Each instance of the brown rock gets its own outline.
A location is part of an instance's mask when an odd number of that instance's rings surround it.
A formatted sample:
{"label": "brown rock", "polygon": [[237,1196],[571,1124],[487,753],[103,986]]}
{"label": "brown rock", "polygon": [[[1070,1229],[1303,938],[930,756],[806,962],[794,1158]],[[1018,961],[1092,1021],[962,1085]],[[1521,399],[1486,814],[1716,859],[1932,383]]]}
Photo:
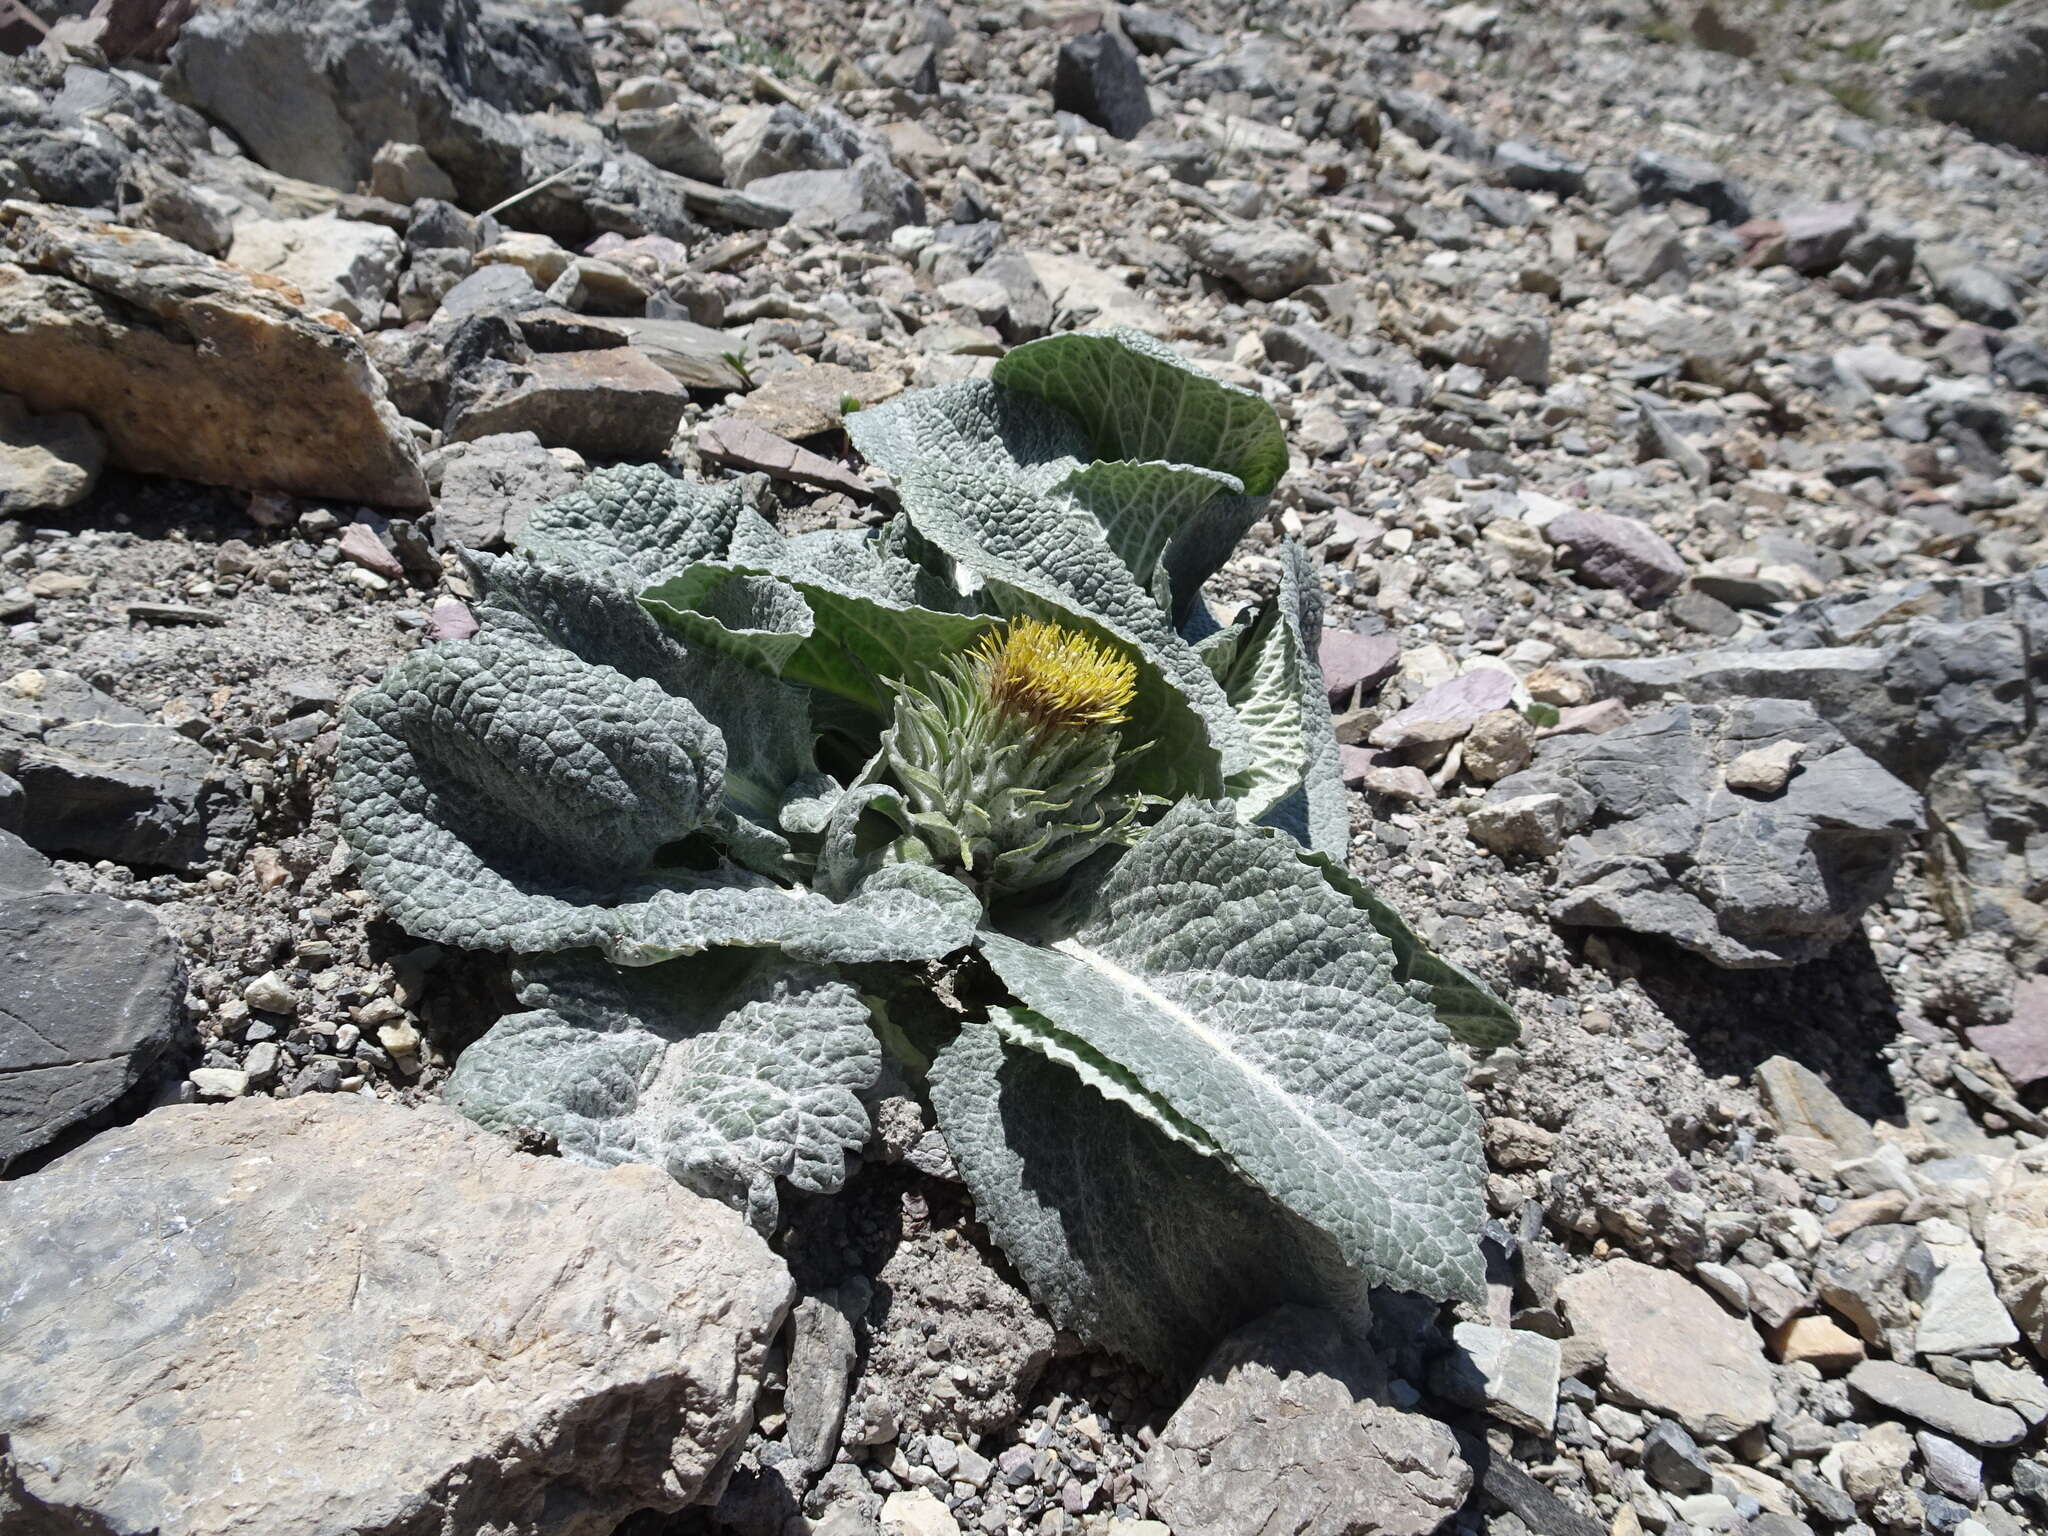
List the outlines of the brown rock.
{"label": "brown rock", "polygon": [[1754,1328],[1745,1320],[1731,1317],[1712,1298],[1677,1274],[1620,1258],[1564,1281],[1557,1293],[1575,1335],[1590,1338],[1605,1349],[1607,1391],[1617,1402],[1674,1416],[1697,1438],[1725,1442],[1770,1419],[1775,1408],[1773,1379]]}
{"label": "brown rock", "polygon": [[757,388],[735,406],[736,414],[794,442],[837,428],[842,424],[845,401],[857,401],[862,407],[875,405],[901,392],[901,384],[889,376],[850,369],[836,364],[820,364],[765,376]]}
{"label": "brown rock", "polygon": [[37,412],[80,411],[108,438],[112,462],[131,469],[217,484],[402,507],[425,506],[429,496],[415,446],[354,332],[312,317],[288,284],[233,268],[160,235],[101,223],[66,209],[10,201],[0,205],[0,390],[19,394]]}
{"label": "brown rock", "polygon": [[1826,1376],[1840,1375],[1864,1359],[1864,1349],[1860,1340],[1823,1315],[1813,1314],[1791,1318],[1772,1330],[1768,1340],[1772,1354],[1783,1363],[1811,1363]]}
{"label": "brown rock", "polygon": [[464,440],[504,433],[532,432],[544,446],[570,448],[589,458],[645,462],[666,454],[679,424],[688,394],[672,375],[633,347],[615,347],[584,351],[536,354],[521,362],[495,361],[486,365],[472,394],[452,409],[445,427],[450,440]]}
{"label": "brown rock", "polygon": [[741,470],[757,470],[777,479],[866,499],[873,495],[872,487],[839,464],[800,447],[745,418],[732,417],[708,423],[698,430],[696,440],[699,453],[707,462]]}

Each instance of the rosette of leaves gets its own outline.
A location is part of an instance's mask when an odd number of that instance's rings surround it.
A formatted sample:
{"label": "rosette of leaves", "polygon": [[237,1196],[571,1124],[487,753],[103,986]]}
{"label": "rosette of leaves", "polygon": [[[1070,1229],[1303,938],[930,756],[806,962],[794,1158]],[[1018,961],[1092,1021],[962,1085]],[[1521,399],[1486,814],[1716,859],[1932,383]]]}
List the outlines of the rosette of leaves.
{"label": "rosette of leaves", "polygon": [[1221,622],[1202,591],[1258,517],[1287,463],[1279,420],[1260,396],[1213,380],[1149,337],[1114,331],[1064,334],[1012,350],[986,380],[915,392],[847,418],[852,442],[894,481],[901,509],[876,531],[782,534],[753,481],[691,486],[648,467],[602,471],[534,517],[511,555],[471,557],[481,634],[412,656],[351,707],[339,763],[344,829],[366,889],[410,931],[441,942],[510,952],[521,1006],[460,1056],[447,1096],[486,1125],[548,1129],[578,1159],[651,1161],[773,1231],[780,1187],[830,1192],[867,1134],[866,1104],[888,1047],[930,1105],[987,1228],[1058,1324],[1163,1370],[1192,1366],[1218,1334],[1281,1300],[1358,1307],[1372,1286],[1476,1298],[1483,1164],[1452,1038],[1482,1050],[1514,1037],[1509,1013],[1343,869],[1348,822],[1316,647],[1322,606],[1310,556],[1283,545],[1275,595]]}

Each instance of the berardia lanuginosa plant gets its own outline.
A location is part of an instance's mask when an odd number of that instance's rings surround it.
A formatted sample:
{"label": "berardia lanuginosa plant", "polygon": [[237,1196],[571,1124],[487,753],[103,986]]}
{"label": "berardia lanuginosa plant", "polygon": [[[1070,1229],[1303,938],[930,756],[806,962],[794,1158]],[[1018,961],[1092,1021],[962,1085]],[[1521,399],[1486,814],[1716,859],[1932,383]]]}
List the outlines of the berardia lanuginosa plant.
{"label": "berardia lanuginosa plant", "polygon": [[847,417],[851,442],[894,481],[901,509],[877,531],[779,532],[758,481],[687,484],[652,466],[605,469],[534,515],[513,553],[468,556],[482,632],[411,655],[350,707],[338,770],[344,829],[364,887],[393,919],[421,938],[509,955],[520,1007],[455,1062],[446,1097],[484,1126],[547,1130],[569,1158],[651,1162],[773,1232],[783,1187],[823,1194],[843,1184],[886,1059],[927,1099],[981,1219],[1057,1324],[1160,1370],[1189,1369],[1218,1335],[1262,1308],[1289,1300],[1357,1310],[1371,1287],[1478,1298],[1483,1163],[1452,1037],[1479,1051],[1513,1039],[1514,1021],[1483,985],[1435,955],[1344,866],[1349,826],[1317,651],[1322,599],[1308,552],[1282,545],[1276,595],[1220,622],[1202,591],[1258,517],[1287,464],[1279,419],[1259,395],[1215,381],[1148,336],[1109,330],[1063,334],[1013,349],[985,380],[914,392]]}

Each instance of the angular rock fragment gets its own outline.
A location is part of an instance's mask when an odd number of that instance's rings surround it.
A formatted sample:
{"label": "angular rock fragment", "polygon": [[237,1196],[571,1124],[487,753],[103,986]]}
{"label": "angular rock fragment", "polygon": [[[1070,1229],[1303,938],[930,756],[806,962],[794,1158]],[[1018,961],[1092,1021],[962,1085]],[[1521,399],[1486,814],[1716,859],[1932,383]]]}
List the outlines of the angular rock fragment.
{"label": "angular rock fragment", "polygon": [[1130,44],[1115,32],[1099,31],[1063,42],[1058,53],[1053,88],[1053,104],[1056,110],[1072,112],[1124,139],[1134,138],[1154,116],[1145,81]]}
{"label": "angular rock fragment", "polygon": [[253,220],[238,225],[225,260],[252,273],[268,273],[297,289],[310,311],[337,311],[361,329],[376,329],[383,305],[396,284],[403,246],[396,232],[382,225],[332,218],[290,220]]}
{"label": "angular rock fragment", "polygon": [[31,413],[17,396],[0,395],[0,518],[60,509],[84,500],[96,483],[106,458],[106,442],[86,418],[73,412]]}
{"label": "angular rock fragment", "polygon": [[1463,1503],[1472,1479],[1449,1429],[1428,1419],[1382,1405],[1385,1375],[1377,1361],[1346,1340],[1334,1317],[1289,1306],[1240,1331],[1215,1350],[1193,1391],[1168,1423],[1139,1471],[1154,1506],[1179,1536],[1233,1536],[1279,1528],[1305,1536],[1341,1536],[1367,1530],[1383,1536],[1425,1536]]}
{"label": "angular rock fragment", "polygon": [[[1763,699],[1722,706],[1681,705],[1596,737],[1554,738],[1533,767],[1500,781],[1488,795],[1492,805],[1548,794],[1591,797],[1590,827],[1567,841],[1553,885],[1552,914],[1561,922],[1660,935],[1717,963],[1736,968],[1794,964],[1820,953],[1850,933],[1864,907],[1882,896],[1924,814],[1920,799],[1801,702]],[[1803,743],[1808,754],[1781,794],[1763,801],[1733,791],[1722,779],[1722,767],[1752,749],[1787,739]]]}
{"label": "angular rock fragment", "polygon": [[520,362],[492,361],[468,382],[466,395],[452,407],[445,428],[452,441],[528,431],[546,446],[569,448],[590,458],[647,461],[664,456],[679,424],[688,395],[672,375],[634,347],[613,347],[587,351],[534,354]]}
{"label": "angular rock fragment", "polygon": [[1772,1377],[1756,1333],[1746,1320],[1735,1318],[1681,1276],[1627,1259],[1617,1259],[1564,1281],[1558,1295],[1575,1337],[1587,1338],[1605,1349],[1607,1390],[1617,1402],[1673,1416],[1696,1437],[1721,1443],[1771,1419],[1775,1406]]}
{"label": "angular rock fragment", "polygon": [[0,1011],[0,1171],[115,1105],[193,1039],[184,1015],[184,969],[175,943],[145,907],[66,890],[41,857],[10,833],[0,832]]}
{"label": "angular rock fragment", "polygon": [[165,237],[106,224],[61,209],[11,202],[0,205],[0,390],[20,394],[35,412],[75,410],[90,418],[107,437],[113,461],[127,468],[225,485],[404,507],[425,506],[428,497],[415,446],[355,336],[310,316],[274,279],[254,278]]}
{"label": "angular rock fragment", "polygon": [[1685,580],[1688,567],[1671,543],[1638,519],[1585,509],[1573,509],[1547,522],[1542,532],[1561,552],[1561,560],[1593,585],[1618,589],[1640,606],[1648,604],[1676,590]]}
{"label": "angular rock fragment", "polygon": [[87,684],[75,674],[52,670],[22,672],[0,683],[0,772],[19,782],[23,793],[23,836],[44,852],[90,859],[104,858],[146,867],[190,869],[244,833],[248,813],[208,749]]}
{"label": "angular rock fragment", "polygon": [[402,1108],[346,1094],[164,1109],[0,1190],[0,1283],[16,1333],[0,1364],[0,1483],[35,1523],[189,1532],[467,1530],[599,1536],[639,1509],[676,1511],[697,1498],[749,1423],[769,1348],[793,1299],[788,1271],[737,1215],[646,1166],[592,1169],[517,1152],[446,1110]]}

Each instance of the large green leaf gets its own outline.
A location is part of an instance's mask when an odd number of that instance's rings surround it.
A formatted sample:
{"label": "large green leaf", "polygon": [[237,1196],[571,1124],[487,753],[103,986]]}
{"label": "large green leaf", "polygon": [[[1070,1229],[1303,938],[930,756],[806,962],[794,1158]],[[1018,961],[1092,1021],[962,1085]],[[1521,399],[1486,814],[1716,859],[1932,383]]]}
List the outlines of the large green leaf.
{"label": "large green leaf", "polygon": [[1101,460],[1084,466],[1053,485],[1051,494],[1096,519],[1107,541],[1139,583],[1162,597],[1162,605],[1177,616],[1188,612],[1205,581],[1223,565],[1257,517],[1264,498],[1245,496],[1241,482],[1228,475],[1191,465]]}
{"label": "large green leaf", "polygon": [[977,380],[911,392],[846,418],[846,430],[862,456],[900,481],[920,465],[943,462],[971,465],[1043,490],[1096,455],[1091,449],[1089,432],[1078,419],[1035,395]]}
{"label": "large green leaf", "polygon": [[600,1166],[637,1161],[661,1167],[691,1189],[740,1209],[764,1236],[773,1231],[779,1214],[778,1179],[806,1193],[832,1193],[845,1181],[848,1156],[866,1140],[869,1120],[860,1096],[880,1076],[881,1052],[857,992],[829,973],[750,952],[724,952],[623,971],[585,953],[527,960],[518,969],[519,998],[528,1011],[506,1016],[461,1054],[444,1090],[447,1101],[488,1129],[538,1128],[556,1136],[564,1156]]}
{"label": "large green leaf", "polygon": [[710,484],[682,481],[651,465],[609,467],[593,472],[575,490],[534,511],[516,546],[552,568],[581,571],[633,592],[692,561],[724,555],[735,524],[761,494],[757,481],[739,480]]}
{"label": "large green leaf", "polygon": [[1437,1017],[1455,1039],[1475,1049],[1489,1050],[1516,1042],[1521,1029],[1512,1011],[1482,982],[1461,967],[1431,951],[1393,908],[1337,861],[1311,849],[1298,855],[1355,905],[1393,949],[1396,975],[1405,983],[1424,986]]}
{"label": "large green leaf", "polygon": [[[994,626],[995,620],[899,604],[839,586],[799,579],[791,582],[703,562],[643,594],[645,607],[693,644],[711,646],[789,682],[814,688],[886,719],[894,707],[888,679],[921,676],[928,667],[966,648]],[[790,596],[791,604],[778,604],[775,622],[785,627],[734,630],[718,618],[735,588],[751,588],[769,583]]]}
{"label": "large green leaf", "polygon": [[1370,1283],[1475,1300],[1483,1291],[1477,1232],[1484,1217],[1477,1124],[1443,1028],[1423,1001],[1398,978],[1392,948],[1356,906],[1272,834],[1238,824],[1229,806],[1177,806],[1108,875],[1085,922],[1049,947],[985,932],[983,954],[1012,993],[1053,1028],[1201,1132],[1236,1172],[1327,1236]]}
{"label": "large green leaf", "polygon": [[1066,332],[1016,347],[998,362],[991,376],[994,384],[1036,397],[1067,412],[1085,427],[1096,460],[1167,461],[1209,468],[1237,478],[1252,496],[1269,493],[1286,471],[1288,459],[1283,430],[1272,407],[1256,393],[1215,380],[1161,342],[1133,329]]}
{"label": "large green leaf", "polygon": [[397,923],[421,937],[469,948],[528,954],[595,947],[623,964],[648,964],[720,945],[779,946],[796,956],[832,961],[935,958],[967,942],[980,911],[973,894],[929,870],[882,871],[841,904],[717,860],[671,863],[668,851],[720,828],[725,768],[724,740],[692,706],[652,684],[521,638],[485,636],[416,653],[352,702],[342,733],[338,781],[342,826],[364,886]]}
{"label": "large green leaf", "polygon": [[1136,582],[1091,520],[1017,484],[950,464],[929,464],[914,470],[901,484],[905,514],[924,537],[982,582],[981,599],[1005,616],[1026,613],[1106,638],[1140,662],[1139,690],[1125,732],[1127,741],[1155,743],[1139,764],[1138,788],[1170,796],[1211,791],[1220,776],[1240,771],[1250,763],[1249,741],[1214,677],[1147,591]]}
{"label": "large green leaf", "polygon": [[1255,1188],[1184,1134],[1170,1134],[1154,1116],[1134,1112],[1115,1075],[1096,1069],[1078,1070],[1049,1023],[1023,1010],[998,1010],[993,1021],[969,1023],[932,1063],[928,1084],[949,1150],[975,1198],[976,1211],[1054,1321],[1097,1346],[1128,1356],[1165,1375],[1184,1376],[1197,1368],[1217,1338],[1277,1305],[1294,1301],[1366,1315],[1365,1285],[1328,1237]]}

